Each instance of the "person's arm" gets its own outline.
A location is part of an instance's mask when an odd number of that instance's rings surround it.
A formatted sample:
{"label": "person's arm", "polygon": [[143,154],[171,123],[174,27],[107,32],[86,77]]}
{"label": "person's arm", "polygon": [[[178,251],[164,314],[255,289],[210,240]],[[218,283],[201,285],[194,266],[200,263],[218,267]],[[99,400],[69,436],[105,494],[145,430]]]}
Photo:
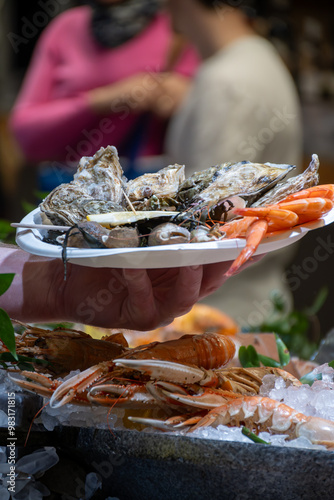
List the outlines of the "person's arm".
{"label": "person's arm", "polygon": [[232,262],[175,268],[146,270],[142,269],[125,269],[93,268],[68,264],[68,276],[65,282],[63,264],[60,259],[49,259],[31,255],[15,247],[0,246],[0,273],[16,273],[11,287],[0,298],[0,305],[12,318],[27,322],[69,321],[106,327],[115,327],[142,330],[150,330],[162,324],[168,324],[176,317],[188,312],[199,299],[212,293],[223,284],[226,279],[224,275]]}
{"label": "person's arm", "polygon": [[57,41],[58,31],[47,29],[42,34],[36,48],[21,90],[10,117],[10,127],[22,150],[27,159],[31,161],[37,161],[49,159],[59,159],[59,151],[64,151],[68,144],[72,144],[79,138],[81,131],[95,119],[94,113],[89,107],[88,99],[84,93],[63,98],[53,99],[53,92],[56,76],[56,68],[59,63],[58,45]]}

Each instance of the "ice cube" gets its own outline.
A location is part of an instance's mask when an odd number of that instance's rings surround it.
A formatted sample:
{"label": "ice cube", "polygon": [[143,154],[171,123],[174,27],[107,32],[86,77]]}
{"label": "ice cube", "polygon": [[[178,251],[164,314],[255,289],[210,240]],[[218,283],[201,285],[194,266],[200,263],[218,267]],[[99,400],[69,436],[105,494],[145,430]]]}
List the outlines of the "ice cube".
{"label": "ice cube", "polygon": [[9,427],[8,426],[8,417],[6,413],[2,410],[0,410],[0,427],[5,428]]}
{"label": "ice cube", "polygon": [[46,447],[44,449],[38,450],[31,454],[24,456],[17,461],[16,468],[17,470],[27,474],[34,474],[43,472],[49,469],[59,462],[59,458],[54,447]]}
{"label": "ice cube", "polygon": [[7,486],[2,486],[0,483],[0,499],[3,500],[9,500],[10,496],[9,492],[7,488]]}
{"label": "ice cube", "polygon": [[97,490],[102,488],[102,483],[101,479],[99,475],[93,472],[91,472],[86,476],[85,487],[85,498],[86,500],[90,500],[94,494]]}

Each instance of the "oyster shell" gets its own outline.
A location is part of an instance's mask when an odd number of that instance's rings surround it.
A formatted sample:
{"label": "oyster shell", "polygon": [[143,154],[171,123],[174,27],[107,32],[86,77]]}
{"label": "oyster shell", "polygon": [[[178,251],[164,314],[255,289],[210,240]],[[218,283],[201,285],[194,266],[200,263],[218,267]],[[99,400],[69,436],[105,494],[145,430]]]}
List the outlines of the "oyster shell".
{"label": "oyster shell", "polygon": [[78,183],[84,186],[85,192],[90,196],[95,199],[107,201],[111,201],[116,204],[123,205],[124,197],[124,191],[126,179],[119,161],[118,154],[116,148],[112,146],[108,146],[105,148],[101,147],[93,157],[81,157],[77,171],[74,175],[74,182]]}
{"label": "oyster shell", "polygon": [[159,210],[177,205],[176,197],[181,184],[185,179],[185,166],[176,164],[170,165],[154,173],[145,174],[133,180],[128,181],[126,188],[126,193],[130,201],[136,210]]}
{"label": "oyster shell", "polygon": [[106,148],[102,148],[92,157],[83,157],[80,161],[78,169],[74,176],[74,180],[67,184],[62,184],[54,189],[45,199],[40,205],[43,222],[51,222],[56,225],[72,225],[85,220],[88,214],[107,213],[113,211],[120,211],[124,210],[124,187],[125,179],[123,175],[123,171],[118,160],[117,150],[113,147],[109,146]]}
{"label": "oyster shell", "polygon": [[[290,165],[284,165],[268,163],[263,164],[247,162],[225,163],[216,167],[212,167],[206,171],[195,173],[181,185],[178,195],[180,200],[186,199],[196,206],[196,210],[207,205],[215,205],[221,200],[233,195],[239,196],[246,199],[249,204],[254,201],[284,178],[296,166]],[[196,185],[200,189],[202,185],[207,185],[204,189],[200,191],[192,198],[188,198],[187,193],[192,183],[193,187],[190,190],[190,194]],[[196,184],[196,176],[201,180]],[[211,175],[211,181],[207,178]]]}
{"label": "oyster shell", "polygon": [[210,167],[200,172],[196,172],[189,177],[182,183],[178,192],[178,200],[183,203],[186,203],[192,200],[197,195],[204,190],[211,184],[214,182],[219,175],[220,170],[233,164],[229,162],[223,164]]}
{"label": "oyster shell", "polygon": [[307,169],[300,175],[290,178],[283,182],[278,184],[254,203],[251,205],[254,207],[277,203],[281,201],[289,195],[304,189],[317,185],[319,182],[318,170],[320,165],[318,156],[313,153],[312,159]]}

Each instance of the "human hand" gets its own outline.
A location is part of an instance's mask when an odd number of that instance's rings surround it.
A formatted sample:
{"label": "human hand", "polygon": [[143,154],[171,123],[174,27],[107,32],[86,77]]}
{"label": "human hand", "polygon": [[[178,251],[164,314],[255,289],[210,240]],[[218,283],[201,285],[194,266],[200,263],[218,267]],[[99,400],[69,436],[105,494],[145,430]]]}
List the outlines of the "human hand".
{"label": "human hand", "polygon": [[152,101],[152,112],[163,118],[167,118],[173,115],[177,110],[185,98],[189,90],[192,81],[187,77],[173,72],[168,73],[162,73],[158,74],[158,80],[159,84],[155,90],[154,97]]}
{"label": "human hand", "polygon": [[87,94],[90,106],[92,110],[99,114],[107,114],[121,112],[125,112],[124,107],[125,105],[130,113],[138,113],[148,111],[151,109],[154,96],[159,84],[156,74],[152,73],[139,73],[109,85],[90,90]]}
{"label": "human hand", "polygon": [[99,114],[107,114],[119,112],[120,108],[124,112],[125,105],[130,113],[138,113],[150,111],[161,117],[166,118],[172,115],[182,102],[190,86],[190,80],[182,75],[175,73],[155,73],[140,73],[131,76],[118,82],[92,90],[87,93],[91,109]]}
{"label": "human hand", "polygon": [[80,266],[70,265],[68,278],[63,290],[62,302],[64,309],[62,313],[62,318],[71,321],[99,326],[125,328],[140,330],[150,330],[162,324],[168,324],[176,317],[188,312],[198,300],[212,293],[220,287],[227,279],[224,275],[230,266],[232,262],[222,262],[217,264],[161,269],[123,269],[87,268]]}
{"label": "human hand", "polygon": [[[0,296],[0,306],[13,318],[27,322],[44,322],[65,321],[85,323],[110,328],[115,327],[142,330],[150,330],[159,325],[170,323],[174,318],[188,312],[198,300],[212,293],[227,280],[225,274],[232,262],[224,262],[204,265],[162,269],[127,269],[91,268],[67,263],[67,279],[64,281],[64,267],[61,259],[50,259],[31,255],[15,247],[0,248],[0,266],[3,273],[15,273],[14,281],[7,292]],[[239,271],[261,258],[257,256],[242,267]]]}

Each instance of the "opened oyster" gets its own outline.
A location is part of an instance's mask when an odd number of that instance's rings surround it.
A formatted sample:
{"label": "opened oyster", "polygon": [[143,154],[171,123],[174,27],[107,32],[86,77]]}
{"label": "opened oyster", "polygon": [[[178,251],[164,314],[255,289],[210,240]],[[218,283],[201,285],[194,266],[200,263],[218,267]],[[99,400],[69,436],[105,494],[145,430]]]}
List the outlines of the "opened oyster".
{"label": "opened oyster", "polygon": [[170,209],[177,204],[176,198],[181,185],[185,178],[185,167],[180,165],[170,165],[162,169],[155,173],[148,173],[128,182],[126,186],[126,193],[133,206],[137,210],[157,210]]}
{"label": "opened oyster", "polygon": [[67,184],[62,184],[54,189],[45,199],[40,205],[40,209],[44,217],[45,224],[51,222],[56,225],[72,225],[85,220],[88,214],[106,213],[113,211],[124,211],[124,188],[126,180],[120,165],[116,148],[109,146],[106,148],[102,148],[92,157],[83,157],[80,161],[78,169],[74,176],[74,180]]}
{"label": "opened oyster", "polygon": [[178,196],[181,201],[204,204],[214,204],[233,195],[237,195],[245,199],[250,203],[254,201],[285,177],[296,166],[290,165],[283,165],[267,163],[264,164],[254,163],[244,161],[236,163],[225,163],[194,174],[181,185]]}

